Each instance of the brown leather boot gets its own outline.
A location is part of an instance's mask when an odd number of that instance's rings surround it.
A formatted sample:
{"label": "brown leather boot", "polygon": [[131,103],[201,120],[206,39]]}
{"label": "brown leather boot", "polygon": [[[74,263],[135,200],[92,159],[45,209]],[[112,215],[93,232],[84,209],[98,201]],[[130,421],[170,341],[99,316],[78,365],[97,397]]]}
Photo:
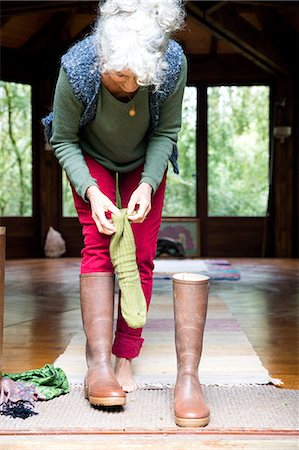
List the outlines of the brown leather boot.
{"label": "brown leather boot", "polygon": [[174,393],[174,414],[176,424],[182,427],[195,427],[204,426],[209,423],[210,415],[209,409],[205,402],[198,376],[198,367],[202,350],[203,333],[205,324],[208,298],[209,278],[204,276],[195,274],[182,273],[173,275],[174,310],[175,324],[175,340],[177,359],[177,378]]}
{"label": "brown leather boot", "polygon": [[114,279],[113,274],[109,273],[91,273],[80,275],[80,288],[81,308],[83,325],[86,336],[86,356],[88,371],[85,380],[85,396],[92,405],[113,406],[118,406],[126,404],[126,396],[118,382],[111,364],[111,356],[113,325],[114,301]]}

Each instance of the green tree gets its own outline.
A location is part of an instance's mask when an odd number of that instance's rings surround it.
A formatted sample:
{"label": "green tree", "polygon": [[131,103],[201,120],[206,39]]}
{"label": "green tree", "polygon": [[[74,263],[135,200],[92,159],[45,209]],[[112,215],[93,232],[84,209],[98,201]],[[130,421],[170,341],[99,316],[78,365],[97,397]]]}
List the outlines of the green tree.
{"label": "green tree", "polygon": [[264,216],[266,212],[269,182],[268,178],[269,170],[269,88],[265,86],[223,86],[208,88],[208,194],[209,216]]}
{"label": "green tree", "polygon": [[0,88],[0,177],[1,181],[0,188],[0,216],[28,216],[32,215],[32,161],[31,138],[31,86],[0,81]]}

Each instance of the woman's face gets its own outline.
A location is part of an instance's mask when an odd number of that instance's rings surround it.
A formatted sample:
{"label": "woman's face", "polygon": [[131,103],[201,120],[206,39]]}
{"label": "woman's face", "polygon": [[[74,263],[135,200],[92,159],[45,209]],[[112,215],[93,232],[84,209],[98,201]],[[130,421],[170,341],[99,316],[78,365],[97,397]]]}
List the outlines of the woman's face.
{"label": "woman's face", "polygon": [[138,88],[139,87],[136,81],[136,77],[132,71],[128,69],[124,69],[126,70],[118,71],[113,71],[109,72],[109,77],[118,88],[125,93],[130,94],[134,93]]}

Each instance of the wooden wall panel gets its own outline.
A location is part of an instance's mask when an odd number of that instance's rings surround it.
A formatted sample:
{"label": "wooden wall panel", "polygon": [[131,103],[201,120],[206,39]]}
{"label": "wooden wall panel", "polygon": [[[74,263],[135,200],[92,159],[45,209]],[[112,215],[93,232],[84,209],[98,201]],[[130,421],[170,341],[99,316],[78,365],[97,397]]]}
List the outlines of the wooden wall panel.
{"label": "wooden wall panel", "polygon": [[232,218],[217,217],[213,218],[209,217],[207,221],[207,233],[206,240],[207,254],[202,256],[215,257],[260,257],[262,254],[264,225],[265,219],[261,218],[236,217]]}
{"label": "wooden wall panel", "polygon": [[[242,217],[228,218],[216,217],[214,218],[208,218],[206,222],[206,236],[202,234],[202,229],[200,229],[200,237],[201,239],[200,248],[204,250],[200,256],[217,257],[260,257],[262,254],[264,226],[265,218],[252,218]],[[76,218],[63,218],[59,227],[59,230],[66,241],[67,252],[64,256],[79,257],[83,244],[83,240],[81,234],[81,226]]]}
{"label": "wooden wall panel", "polygon": [[1,226],[6,227],[6,250],[7,258],[19,258],[36,257],[40,256],[39,248],[36,244],[36,238],[38,231],[34,219],[31,217],[6,217],[1,219]]}
{"label": "wooden wall panel", "polygon": [[80,253],[83,246],[83,240],[81,232],[81,226],[77,218],[62,218],[59,227],[59,231],[66,242],[66,254],[63,256],[72,257],[76,257],[80,256]]}

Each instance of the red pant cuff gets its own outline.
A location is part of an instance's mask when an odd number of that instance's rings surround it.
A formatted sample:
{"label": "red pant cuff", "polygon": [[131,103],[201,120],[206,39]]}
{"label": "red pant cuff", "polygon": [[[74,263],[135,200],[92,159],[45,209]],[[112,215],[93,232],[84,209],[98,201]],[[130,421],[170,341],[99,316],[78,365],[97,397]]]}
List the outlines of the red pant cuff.
{"label": "red pant cuff", "polygon": [[115,335],[115,339],[112,348],[112,352],[115,356],[129,359],[137,357],[139,355],[144,339],[140,337],[136,336],[129,335],[116,331]]}

